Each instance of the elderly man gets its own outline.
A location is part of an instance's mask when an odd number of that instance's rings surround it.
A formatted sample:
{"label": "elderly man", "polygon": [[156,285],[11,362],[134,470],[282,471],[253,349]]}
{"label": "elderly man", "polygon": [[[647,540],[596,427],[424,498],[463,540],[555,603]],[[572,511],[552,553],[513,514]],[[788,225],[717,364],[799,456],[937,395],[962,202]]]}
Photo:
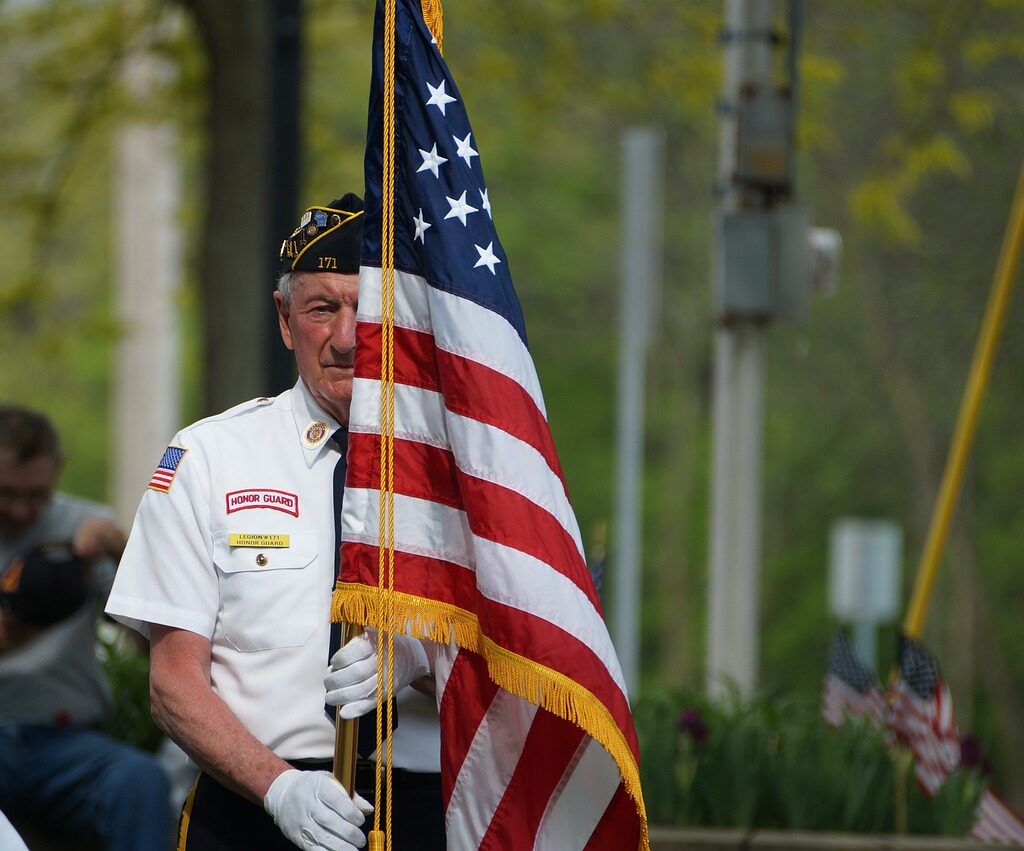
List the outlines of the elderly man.
{"label": "elderly man", "polygon": [[[204,769],[183,810],[179,843],[188,850],[302,847],[347,850],[363,846],[366,815],[373,809],[359,793],[350,797],[329,773],[335,732],[324,703],[343,706],[343,718],[366,712],[376,691],[375,645],[364,637],[337,651],[327,671],[331,646],[330,599],[337,567],[340,514],[353,379],[362,201],[351,193],[328,205],[311,207],[281,247],[282,273],[275,296],[283,343],[294,352],[299,374],[295,387],[277,397],[256,399],[183,429],[166,449],[142,502],[108,604],[107,613],[150,637],[153,712],[158,724]],[[414,839],[396,848],[444,848],[442,813],[436,711],[430,699],[405,687],[428,674],[428,658],[420,641],[398,637],[394,668],[402,721],[394,735],[394,765],[400,768],[394,790],[396,818],[411,813],[403,804],[403,774],[408,773],[411,797],[425,804],[422,817],[412,804]]]}
{"label": "elderly man", "polygon": [[107,849],[168,848],[172,825],[167,777],[153,757],[98,731],[111,706],[110,690],[95,653],[98,607],[111,585],[115,564],[125,545],[125,534],[106,507],[55,491],[64,460],[58,435],[49,418],[23,407],[0,405],[0,809],[15,817],[28,816],[56,831],[99,838]]}

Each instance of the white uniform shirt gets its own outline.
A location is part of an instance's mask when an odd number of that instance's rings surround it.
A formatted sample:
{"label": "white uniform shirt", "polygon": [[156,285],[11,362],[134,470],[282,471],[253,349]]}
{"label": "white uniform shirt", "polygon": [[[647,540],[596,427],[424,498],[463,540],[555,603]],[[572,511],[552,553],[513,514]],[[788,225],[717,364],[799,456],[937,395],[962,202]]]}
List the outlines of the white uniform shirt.
{"label": "white uniform shirt", "polygon": [[[153,623],[189,630],[211,640],[211,686],[253,735],[284,759],[330,759],[334,748],[334,727],[325,715],[323,679],[327,669],[330,606],[335,570],[333,476],[340,452],[331,437],[339,424],[318,406],[300,378],[295,387],[276,398],[251,401],[185,428],[171,443],[185,451],[173,472],[154,480],[167,491],[148,489],[143,498],[105,610],[114,618],[146,635]],[[419,770],[438,770],[438,739],[425,746],[421,736],[405,760],[399,750],[402,737],[396,731],[394,765]]]}

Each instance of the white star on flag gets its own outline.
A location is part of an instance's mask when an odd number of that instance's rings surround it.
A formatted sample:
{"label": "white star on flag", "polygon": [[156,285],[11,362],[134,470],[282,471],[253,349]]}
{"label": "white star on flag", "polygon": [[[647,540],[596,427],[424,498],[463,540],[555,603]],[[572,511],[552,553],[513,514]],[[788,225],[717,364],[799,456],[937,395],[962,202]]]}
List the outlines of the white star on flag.
{"label": "white star on flag", "polygon": [[446,200],[449,202],[451,209],[444,217],[446,220],[452,218],[458,218],[465,227],[467,223],[466,219],[467,215],[478,211],[478,208],[473,207],[466,202],[466,192],[464,191],[458,200],[446,196]]}
{"label": "white star on flag", "polygon": [[425,231],[433,226],[423,218],[422,208],[420,208],[418,217],[414,217],[413,221],[415,229],[414,240],[418,238],[425,245]]}
{"label": "white star on flag", "polygon": [[436,142],[429,152],[419,148],[419,152],[423,158],[423,164],[417,169],[417,173],[427,170],[431,171],[435,177],[439,177],[439,173],[438,169],[439,165],[448,161],[446,157],[438,156]]}
{"label": "white star on flag", "polygon": [[478,156],[478,152],[470,146],[470,141],[472,134],[468,133],[464,139],[460,139],[453,135],[453,140],[458,144],[457,156],[462,157],[468,166],[471,166],[471,157]]}
{"label": "white star on flag", "polygon": [[474,267],[486,266],[493,275],[497,275],[494,266],[502,261],[493,254],[493,241],[485,248],[474,244],[480,256]]}
{"label": "white star on flag", "polygon": [[457,100],[453,97],[449,96],[445,91],[446,82],[443,78],[438,86],[434,87],[428,81],[426,84],[431,96],[426,105],[434,105],[441,111],[442,115],[446,115],[446,105]]}
{"label": "white star on flag", "polygon": [[491,206],[488,195],[488,190],[484,189],[479,190],[482,200],[482,209],[487,212],[489,217],[493,220],[493,216],[491,210]]}

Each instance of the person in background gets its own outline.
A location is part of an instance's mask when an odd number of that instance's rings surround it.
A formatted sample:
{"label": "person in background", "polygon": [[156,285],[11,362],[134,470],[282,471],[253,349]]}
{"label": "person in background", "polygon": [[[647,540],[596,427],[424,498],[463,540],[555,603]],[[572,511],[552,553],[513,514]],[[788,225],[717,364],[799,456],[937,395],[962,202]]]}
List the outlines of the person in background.
{"label": "person in background", "polygon": [[[107,606],[108,614],[150,638],[154,719],[203,769],[181,813],[178,848],[190,851],[308,848],[347,851],[364,846],[374,778],[365,761],[351,797],[331,775],[335,726],[325,707],[343,707],[341,717],[355,717],[375,705],[377,674],[375,644],[364,634],[340,649],[330,622],[331,597],[338,568],[340,511],[346,470],[349,413],[354,375],[362,200],[352,194],[307,210],[280,250],[281,276],[274,294],[283,341],[295,356],[299,377],[294,387],[274,398],[257,398],[182,429],[164,453],[140,506]],[[394,847],[403,851],[441,851],[445,848],[437,711],[430,689],[428,652],[418,640],[396,635],[394,672],[400,720],[394,734]],[[375,731],[365,719],[359,733]]]}
{"label": "person in background", "polygon": [[98,731],[112,704],[109,686],[96,656],[97,603],[106,597],[127,537],[106,507],[55,491],[64,461],[57,431],[46,416],[16,405],[1,405],[0,418],[0,810],[13,817],[23,816],[63,833],[96,838],[110,851],[169,848],[172,828],[167,777],[152,756]]}

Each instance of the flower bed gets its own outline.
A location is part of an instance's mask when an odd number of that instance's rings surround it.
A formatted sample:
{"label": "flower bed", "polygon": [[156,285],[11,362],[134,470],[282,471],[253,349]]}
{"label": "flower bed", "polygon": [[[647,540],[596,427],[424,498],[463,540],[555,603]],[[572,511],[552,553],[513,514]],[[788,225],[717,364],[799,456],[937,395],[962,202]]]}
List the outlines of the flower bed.
{"label": "flower bed", "polygon": [[916,787],[911,754],[887,741],[885,735],[866,724],[848,723],[840,729],[826,727],[815,704],[759,698],[745,702],[735,697],[717,704],[695,695],[661,693],[646,696],[636,707],[634,713],[641,744],[641,773],[650,824],[752,830],[820,831],[865,834],[905,834],[964,837],[970,829],[984,781],[977,771],[958,771],[943,786],[937,796],[929,799]]}

